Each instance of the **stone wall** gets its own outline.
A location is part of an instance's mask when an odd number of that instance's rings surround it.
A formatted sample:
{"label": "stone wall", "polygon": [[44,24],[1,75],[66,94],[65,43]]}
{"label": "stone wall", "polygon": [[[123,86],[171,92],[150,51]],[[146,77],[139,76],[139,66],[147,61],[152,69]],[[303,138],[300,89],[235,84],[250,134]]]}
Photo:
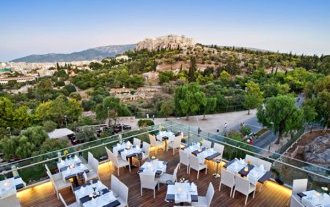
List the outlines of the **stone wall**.
{"label": "stone wall", "polygon": [[158,37],[153,39],[149,38],[146,39],[138,43],[136,47],[136,50],[146,49],[150,51],[160,49],[178,49],[176,48],[184,49],[190,47],[194,47],[195,43],[193,39],[184,36],[172,35],[168,35],[166,36]]}

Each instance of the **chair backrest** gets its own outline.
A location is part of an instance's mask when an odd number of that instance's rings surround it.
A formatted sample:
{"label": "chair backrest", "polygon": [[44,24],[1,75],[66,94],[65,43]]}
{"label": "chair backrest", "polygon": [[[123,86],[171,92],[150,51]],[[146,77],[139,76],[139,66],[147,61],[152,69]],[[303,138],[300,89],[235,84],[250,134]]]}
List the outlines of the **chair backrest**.
{"label": "chair backrest", "polygon": [[125,204],[128,204],[128,194],[129,190],[128,188],[123,182],[119,181],[119,190],[120,194],[119,195],[122,199],[123,200],[127,203]]}
{"label": "chair backrest", "polygon": [[141,140],[137,138],[133,138],[133,145],[141,147]]}
{"label": "chair backrest", "polygon": [[214,192],[214,187],[212,183],[213,182],[210,182],[207,190],[206,197],[207,202],[208,206],[210,206],[213,198],[214,196],[215,190]]}
{"label": "chair backrest", "polygon": [[218,143],[214,143],[214,149],[215,151],[220,153],[222,158],[223,155],[224,147],[225,146]]}
{"label": "chair backrest", "polygon": [[261,159],[259,159],[258,163],[259,165],[263,165],[265,170],[268,171],[272,170],[271,169],[272,163]]}
{"label": "chair backrest", "polygon": [[93,158],[93,162],[92,167],[94,171],[98,173],[98,171],[99,161],[95,158]]}
{"label": "chair backrest", "polygon": [[105,147],[109,160],[111,161],[113,165],[118,166],[118,160],[117,155],[116,157],[112,151],[111,153],[111,149],[110,151],[107,147]]}
{"label": "chair backrest", "polygon": [[297,180],[293,180],[292,191],[293,195],[294,194],[306,191],[307,189],[307,187],[308,179],[295,179]]}
{"label": "chair backrest", "polygon": [[120,196],[126,203],[127,205],[128,201],[128,191],[129,191],[128,187],[115,176],[112,173],[111,178],[111,190],[116,194]]}
{"label": "chair backrest", "polygon": [[259,165],[259,161],[260,159],[250,155],[246,154],[245,161],[248,162],[249,162],[253,165]]}
{"label": "chair backrest", "polygon": [[92,166],[91,165],[91,164],[93,161],[94,156],[93,155],[91,152],[88,152],[88,165]]}
{"label": "chair backrest", "polygon": [[224,168],[221,168],[221,183],[222,183],[230,187],[233,187],[235,184],[235,175],[229,171]]}
{"label": "chair backrest", "polygon": [[173,143],[173,147],[175,148],[179,148],[181,144],[181,138],[182,140],[181,136],[176,136]]}
{"label": "chair backrest", "polygon": [[239,175],[235,175],[235,190],[236,190],[246,195],[247,194],[249,193],[250,184],[249,180],[246,180],[248,179],[242,177]]}
{"label": "chair backrest", "polygon": [[111,189],[115,194],[120,195],[120,181],[117,177],[112,174],[111,177],[111,186],[110,184]]}
{"label": "chair backrest", "polygon": [[62,196],[60,192],[59,194],[59,197],[62,203],[65,207],[69,207],[68,206]]}
{"label": "chair backrest", "polygon": [[180,149],[179,151],[180,163],[184,164],[188,166],[190,162],[189,159],[188,153],[183,150]]}
{"label": "chair backrest", "polygon": [[157,144],[155,135],[149,134],[149,139],[151,146],[156,146]]}
{"label": "chair backrest", "polygon": [[199,162],[198,157],[192,154],[191,155],[190,153],[189,158],[190,167],[194,169],[198,169],[199,167]]}
{"label": "chair backrest", "polygon": [[202,146],[206,148],[211,148],[212,144],[212,142],[208,140],[203,140]]}
{"label": "chair backrest", "polygon": [[155,172],[142,172],[140,173],[139,173],[141,185],[142,188],[154,189],[155,187]]}
{"label": "chair backrest", "polygon": [[143,148],[142,148],[145,153],[146,156],[149,156],[150,148],[150,144],[146,143],[148,142],[143,142]]}
{"label": "chair backrest", "polygon": [[174,170],[172,179],[174,180],[172,181],[176,181],[177,179],[177,174],[180,163],[179,162]]}

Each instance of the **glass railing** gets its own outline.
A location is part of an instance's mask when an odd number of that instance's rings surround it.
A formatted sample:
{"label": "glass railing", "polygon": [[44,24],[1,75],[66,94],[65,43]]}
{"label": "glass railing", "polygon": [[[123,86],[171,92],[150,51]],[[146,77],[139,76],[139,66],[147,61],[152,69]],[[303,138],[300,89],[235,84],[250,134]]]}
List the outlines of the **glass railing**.
{"label": "glass railing", "polygon": [[18,173],[28,185],[47,179],[44,165],[47,164],[50,169],[53,173],[57,172],[56,162],[61,158],[65,157],[62,152],[68,149],[69,155],[76,154],[87,160],[87,153],[90,152],[100,161],[106,160],[107,158],[105,147],[112,149],[112,146],[121,141],[133,140],[134,136],[144,141],[149,142],[148,133],[156,134],[161,130],[170,130],[175,133],[180,132],[184,133],[183,143],[188,145],[206,139],[221,144],[225,146],[224,151],[223,158],[228,161],[237,158],[243,158],[248,154],[252,155],[272,163],[272,178],[280,184],[291,186],[294,179],[309,178],[309,188],[320,190],[319,189],[325,186],[330,187],[330,169],[325,167],[295,159],[251,145],[246,143],[228,138],[221,135],[198,130],[198,128],[183,124],[177,123],[172,121],[168,121],[161,124],[127,132],[109,137],[103,138],[64,149],[29,158],[5,165],[0,166],[3,168],[0,174],[3,177],[11,177],[14,171]]}
{"label": "glass railing", "polygon": [[[0,165],[0,180],[10,177],[14,174],[18,173],[27,184],[33,184],[48,178],[45,171],[45,163],[53,173],[57,172],[57,168],[56,164],[58,160],[63,158],[74,154],[78,155],[85,160],[87,160],[87,155],[90,151],[99,161],[103,161],[107,159],[105,147],[107,147],[112,150],[112,146],[116,144],[121,141],[131,140],[132,141],[134,137],[136,137],[144,141],[149,141],[148,134],[151,133],[157,134],[160,129],[165,129],[169,128],[171,123],[165,123],[161,125],[153,126],[130,131],[108,137],[102,138],[92,141],[68,147],[63,149],[50,152],[36,156],[25,159],[20,160],[10,163]],[[63,154],[66,150],[68,154]]]}
{"label": "glass railing", "polygon": [[284,184],[288,186],[292,185],[294,179],[309,178],[309,188],[314,189],[321,191],[320,187],[330,187],[330,169],[326,167],[300,160],[290,157],[284,155],[251,145],[245,142],[235,140],[221,135],[207,132],[203,131],[198,131],[197,127],[194,128],[189,126],[177,123],[169,124],[173,130],[183,131],[185,134],[189,134],[189,140],[195,142],[200,140],[205,139],[221,144],[225,146],[223,158],[228,161],[229,161],[235,158],[245,158],[245,154],[249,154],[272,163],[272,178],[281,184]]}

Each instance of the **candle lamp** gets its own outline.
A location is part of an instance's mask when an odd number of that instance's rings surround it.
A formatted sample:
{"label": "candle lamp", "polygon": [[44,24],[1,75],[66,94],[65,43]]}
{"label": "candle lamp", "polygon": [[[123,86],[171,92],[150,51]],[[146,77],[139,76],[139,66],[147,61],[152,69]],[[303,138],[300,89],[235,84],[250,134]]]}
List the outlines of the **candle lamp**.
{"label": "candle lamp", "polygon": [[248,167],[245,167],[244,170],[246,172],[248,172]]}

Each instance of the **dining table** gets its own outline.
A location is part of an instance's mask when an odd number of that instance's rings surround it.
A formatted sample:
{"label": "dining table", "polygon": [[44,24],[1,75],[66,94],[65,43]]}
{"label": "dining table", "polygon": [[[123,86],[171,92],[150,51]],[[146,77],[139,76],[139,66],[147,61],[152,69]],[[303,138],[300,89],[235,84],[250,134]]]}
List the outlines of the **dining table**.
{"label": "dining table", "polygon": [[174,182],[176,183],[167,185],[167,191],[165,200],[169,202],[176,203],[181,203],[179,204],[187,203],[191,204],[193,202],[198,202],[198,193],[197,186],[195,183],[183,182]]}
{"label": "dining table", "polygon": [[167,161],[163,161],[156,159],[149,159],[142,165],[138,171],[138,173],[144,172],[147,171],[151,172],[155,172],[155,176],[158,177],[164,173],[166,172],[167,166]]}
{"label": "dining table", "polygon": [[114,195],[112,191],[99,180],[97,179],[93,179],[81,186],[74,188],[74,194],[79,205],[85,207],[115,207],[120,205],[120,203],[118,199],[118,195]]}
{"label": "dining table", "polygon": [[78,182],[77,176],[82,175],[89,172],[89,168],[84,164],[83,164],[81,159],[77,156],[72,157],[68,158],[67,158],[57,163],[57,165],[58,169],[62,176],[62,177],[65,181],[71,179],[72,177],[74,185],[77,186],[79,185]]}
{"label": "dining table", "polygon": [[301,203],[306,207],[330,207],[330,195],[326,193],[322,193],[318,192],[315,190],[310,190],[308,191],[297,193],[298,197],[301,199]]}
{"label": "dining table", "polygon": [[257,182],[262,183],[270,179],[272,174],[271,171],[268,171],[264,169],[262,165],[256,166],[246,162],[244,159],[239,159],[235,158],[224,165],[225,168],[229,171],[236,174],[237,173],[241,175],[243,177],[247,177],[247,178],[251,183],[256,184]]}

